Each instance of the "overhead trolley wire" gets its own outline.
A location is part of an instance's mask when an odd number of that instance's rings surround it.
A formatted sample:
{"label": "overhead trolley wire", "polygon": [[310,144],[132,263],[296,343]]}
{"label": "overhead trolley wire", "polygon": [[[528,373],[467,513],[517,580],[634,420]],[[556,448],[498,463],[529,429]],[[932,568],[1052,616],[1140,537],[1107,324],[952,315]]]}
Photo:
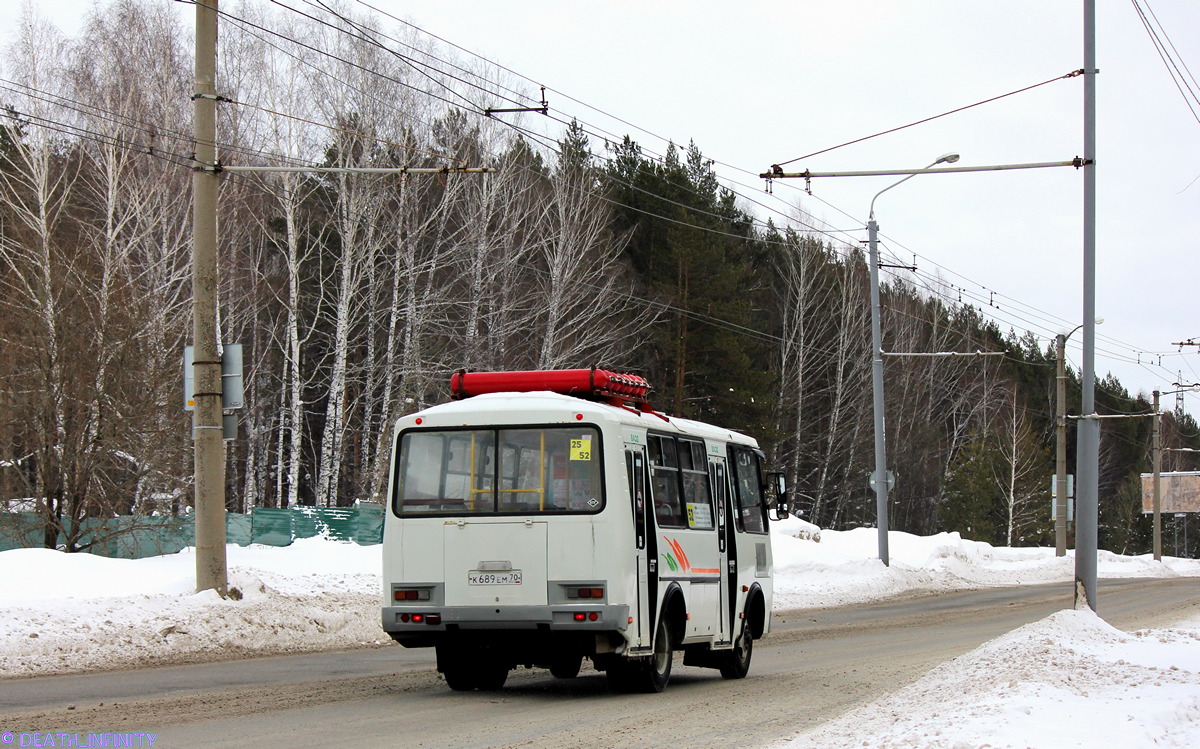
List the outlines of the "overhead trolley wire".
{"label": "overhead trolley wire", "polygon": [[1085,70],[1079,69],[1057,77],[1003,94],[910,123],[858,138],[808,154],[777,163],[778,167],[844,147],[922,124],[1011,96],[1038,88],[1054,82],[1079,76],[1083,74]]}
{"label": "overhead trolley wire", "polygon": [[[1042,86],[1046,85],[1052,82],[1079,75],[1083,71],[1074,71],[1074,72],[1023,88],[964,107],[959,108],[945,113],[897,128],[896,128],[874,135],[848,142],[841,145],[847,145],[891,132],[952,114],[967,109],[1010,96]],[[493,62],[489,61],[484,58],[440,37],[439,37],[393,15],[381,10],[362,0],[358,0],[360,4],[364,6],[389,17],[426,35],[459,50],[466,52],[471,55],[487,62],[491,65],[517,76],[524,80],[531,81],[533,80],[515,71]],[[777,209],[772,208],[758,201],[750,200],[750,201],[766,210],[781,216],[784,222],[783,228],[796,224],[800,224],[805,229],[809,231],[815,231],[824,235],[832,239],[834,238],[834,232],[841,234],[848,234],[847,230],[837,230],[829,231],[818,229],[803,223]],[[523,128],[508,122],[504,120],[504,123],[518,132],[520,132],[550,150],[557,153],[556,142],[551,136],[543,135],[527,128]],[[638,127],[634,124],[616,117],[608,113],[593,107],[579,100],[569,96],[555,89],[547,87],[546,89],[599,113],[635,128],[640,131],[665,141],[667,140],[655,134]],[[719,234],[726,234],[740,239],[747,238],[743,235],[726,232],[721,232],[710,227],[699,226],[685,221],[664,216],[660,216],[652,212],[641,209],[633,209],[643,214],[659,218],[675,223],[696,228],[705,231],[714,231]],[[368,38],[357,23],[344,18],[323,4],[320,4],[325,10],[342,19],[349,25],[355,26],[359,33],[355,34],[356,38],[364,38],[364,40],[374,44],[379,45],[378,40]],[[595,127],[584,123],[581,126],[587,134],[603,139],[607,143],[617,141],[617,137],[610,133],[606,133],[602,130],[597,134]],[[453,79],[482,91],[486,91],[491,95],[495,95],[495,91],[485,89],[477,84],[467,81],[460,76],[448,76]],[[452,106],[458,106],[453,102],[446,99],[446,98],[430,92],[408,85],[408,87],[444,102]],[[653,196],[682,206],[690,210],[696,210],[696,209],[656,195],[652,192],[647,190],[628,185],[630,187],[634,189],[638,189],[642,192]],[[312,18],[309,14],[306,14],[282,3],[277,0],[271,0],[278,6],[292,10],[307,17]],[[483,108],[476,104],[460,94],[455,94],[459,97],[469,102],[473,112],[479,114],[478,110]],[[765,227],[765,222],[753,216],[748,216],[754,226],[759,227]],[[472,76],[488,82],[492,87],[497,87],[500,85],[482,76],[471,74]],[[1020,324],[1028,326],[1033,323],[1017,314],[1016,319]],[[1018,301],[1005,296],[1005,298],[1014,303],[1036,310],[1036,309]],[[992,309],[996,309],[994,305],[988,304],[986,300],[980,299],[978,300],[981,306],[990,306]],[[554,115],[551,119],[561,124],[567,124],[567,122]],[[411,64],[415,62],[407,59],[395,51],[389,50],[392,54],[397,55]],[[324,51],[314,50],[321,54],[333,57],[335,59],[341,59]],[[966,279],[960,275],[943,266],[938,266],[945,270],[970,281],[970,279]],[[453,65],[453,63],[448,63],[435,56],[429,55],[443,64]],[[391,38],[381,32],[377,32],[372,29],[371,34],[378,34],[385,38]],[[731,190],[732,193],[745,200],[749,200],[743,195]],[[611,203],[620,206],[623,205],[618,201],[606,198]],[[979,284],[980,288],[985,289],[990,295],[994,292],[981,284]],[[953,303],[953,300],[944,294],[939,294],[949,302]],[[816,153],[822,153],[842,146],[836,146]],[[612,161],[603,156],[596,156],[596,158],[603,160]],[[719,219],[727,219],[727,217],[710,214]],[[927,292],[933,293],[934,290],[926,285]],[[1048,331],[1050,329],[1039,325],[1033,325]],[[338,29],[343,33],[352,33],[344,29]],[[269,32],[285,38],[286,37],[275,32]],[[507,97],[500,97],[510,101],[515,101]],[[323,21],[321,22],[334,28],[338,27],[335,27]],[[426,64],[430,68],[437,70],[434,66]],[[793,159],[793,161],[808,157],[798,157],[798,159]],[[445,84],[438,83],[449,90]],[[724,163],[713,160],[712,163]],[[404,44],[397,40],[393,40],[400,44]],[[629,206],[622,206],[631,209],[633,208]],[[399,81],[400,85],[407,85]],[[438,70],[439,74],[445,71]],[[510,92],[515,93],[510,89],[506,89]],[[554,109],[556,113],[561,110]],[[616,181],[621,184],[621,179]],[[1117,356],[1116,352],[1110,352]],[[308,4],[313,5],[310,1]],[[567,115],[564,111],[562,114]],[[731,189],[727,187],[723,189]]]}

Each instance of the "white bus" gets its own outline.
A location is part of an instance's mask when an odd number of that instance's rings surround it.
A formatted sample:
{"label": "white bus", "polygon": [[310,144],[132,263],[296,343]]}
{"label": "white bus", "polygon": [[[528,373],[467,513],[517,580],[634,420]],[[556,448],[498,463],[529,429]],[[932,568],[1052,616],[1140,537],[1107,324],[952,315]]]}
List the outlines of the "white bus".
{"label": "white bus", "polygon": [[383,540],[383,630],[405,647],[436,647],[437,667],[452,690],[499,690],[515,666],[542,667],[561,679],[577,676],[585,657],[620,691],[661,692],[670,678],[674,651],[684,651],[684,664],[716,668],[727,678],[743,678],[749,669],[754,641],[769,632],[772,606],[772,559],[768,528],[768,495],[774,500],[777,519],[788,514],[782,475],[762,472],[763,455],[754,439],[723,428],[655,413],[643,399],[649,384],[640,378],[592,369],[509,373],[457,373],[451,383],[458,400],[403,417],[397,422]]}

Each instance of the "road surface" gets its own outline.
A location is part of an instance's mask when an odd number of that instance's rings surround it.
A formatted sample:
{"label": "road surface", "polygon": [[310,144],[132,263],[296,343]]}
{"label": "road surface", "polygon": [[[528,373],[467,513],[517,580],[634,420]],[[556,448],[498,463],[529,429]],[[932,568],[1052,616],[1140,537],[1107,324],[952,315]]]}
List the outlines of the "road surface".
{"label": "road surface", "polygon": [[[677,659],[670,685],[662,695],[610,694],[604,675],[586,668],[575,680],[556,680],[543,670],[516,670],[502,692],[451,692],[435,673],[432,651],[395,647],[69,676],[0,680],[0,731],[85,732],[150,732],[159,734],[154,747],[398,745],[420,747],[561,747],[565,746],[700,747],[764,745],[793,736],[912,681],[932,667],[1019,626],[1071,606],[1071,585],[1057,584],[964,592],[821,610],[776,612],[770,635],[756,644],[750,676],[742,681],[724,681],[716,671],[684,667]],[[1113,625],[1126,630],[1166,625],[1200,610],[1200,580],[1186,579],[1101,581],[1100,614]]]}

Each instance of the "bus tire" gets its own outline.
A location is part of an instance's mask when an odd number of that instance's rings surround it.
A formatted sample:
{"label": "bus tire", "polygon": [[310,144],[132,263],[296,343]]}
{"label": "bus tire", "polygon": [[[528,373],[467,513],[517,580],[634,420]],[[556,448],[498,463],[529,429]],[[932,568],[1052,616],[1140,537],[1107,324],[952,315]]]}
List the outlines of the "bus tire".
{"label": "bus tire", "polygon": [[559,657],[552,661],[549,667],[550,673],[555,677],[561,679],[566,679],[575,678],[581,670],[583,657],[582,655],[568,655]]}
{"label": "bus tire", "polygon": [[475,669],[468,664],[458,662],[444,668],[443,675],[448,686],[455,691],[473,691],[479,684]]}
{"label": "bus tire", "polygon": [[733,649],[722,655],[719,669],[722,676],[727,679],[738,679],[745,678],[749,671],[753,650],[753,635],[752,628],[748,622],[743,624],[741,635],[735,643]]}
{"label": "bus tire", "polygon": [[635,685],[638,691],[646,693],[660,693],[665,689],[670,678],[674,653],[670,628],[665,617],[659,620],[654,643],[654,652],[651,658],[645,663],[641,664]]}
{"label": "bus tire", "polygon": [[503,688],[510,670],[505,665],[494,663],[487,663],[480,667],[476,674],[476,681],[478,689],[482,691],[498,691]]}

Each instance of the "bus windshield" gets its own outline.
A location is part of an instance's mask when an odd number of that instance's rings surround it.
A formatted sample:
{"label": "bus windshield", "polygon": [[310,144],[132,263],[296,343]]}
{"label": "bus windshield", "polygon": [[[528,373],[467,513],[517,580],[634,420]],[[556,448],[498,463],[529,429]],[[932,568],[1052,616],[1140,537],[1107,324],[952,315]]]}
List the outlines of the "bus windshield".
{"label": "bus windshield", "polygon": [[472,515],[560,513],[596,513],[604,507],[598,432],[590,426],[568,427],[531,427],[447,430],[413,430],[402,433],[394,481],[394,511],[399,515]]}

